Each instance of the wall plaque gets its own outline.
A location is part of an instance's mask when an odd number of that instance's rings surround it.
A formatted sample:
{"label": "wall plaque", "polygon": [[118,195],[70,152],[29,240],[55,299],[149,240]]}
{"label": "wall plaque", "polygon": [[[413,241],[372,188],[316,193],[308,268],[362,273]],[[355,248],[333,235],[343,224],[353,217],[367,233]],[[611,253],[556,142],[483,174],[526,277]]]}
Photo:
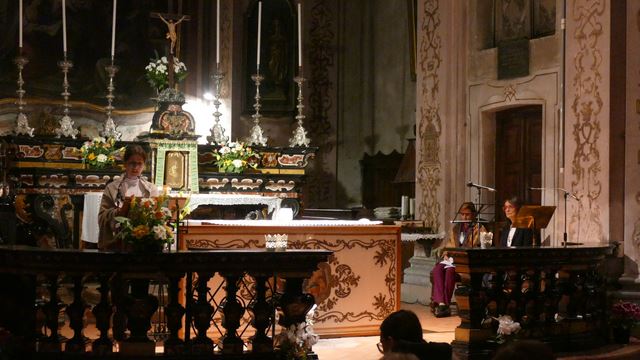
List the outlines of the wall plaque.
{"label": "wall plaque", "polygon": [[505,41],[500,43],[497,48],[498,52],[498,79],[507,79],[521,77],[529,75],[529,39],[519,39],[517,40]]}

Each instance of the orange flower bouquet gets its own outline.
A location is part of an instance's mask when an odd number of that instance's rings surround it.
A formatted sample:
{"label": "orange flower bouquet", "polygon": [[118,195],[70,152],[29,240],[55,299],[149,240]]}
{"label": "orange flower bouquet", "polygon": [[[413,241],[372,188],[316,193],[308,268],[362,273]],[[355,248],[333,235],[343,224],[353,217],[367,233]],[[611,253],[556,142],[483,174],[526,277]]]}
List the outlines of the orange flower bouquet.
{"label": "orange flower bouquet", "polygon": [[169,198],[165,195],[152,198],[132,198],[127,217],[116,217],[115,219],[118,224],[119,228],[116,238],[122,240],[124,244],[131,248],[134,252],[143,252],[162,251],[166,245],[172,244],[174,239],[174,233],[170,222],[172,218],[172,213],[168,206],[168,202]]}

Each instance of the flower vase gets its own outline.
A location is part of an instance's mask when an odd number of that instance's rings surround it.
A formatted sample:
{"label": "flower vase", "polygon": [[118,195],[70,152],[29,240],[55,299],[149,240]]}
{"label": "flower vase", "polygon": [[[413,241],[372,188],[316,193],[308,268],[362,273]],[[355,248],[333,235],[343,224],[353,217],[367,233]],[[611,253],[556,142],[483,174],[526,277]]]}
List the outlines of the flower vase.
{"label": "flower vase", "polygon": [[627,344],[629,343],[631,330],[629,327],[625,327],[617,326],[612,328],[613,341],[617,344]]}

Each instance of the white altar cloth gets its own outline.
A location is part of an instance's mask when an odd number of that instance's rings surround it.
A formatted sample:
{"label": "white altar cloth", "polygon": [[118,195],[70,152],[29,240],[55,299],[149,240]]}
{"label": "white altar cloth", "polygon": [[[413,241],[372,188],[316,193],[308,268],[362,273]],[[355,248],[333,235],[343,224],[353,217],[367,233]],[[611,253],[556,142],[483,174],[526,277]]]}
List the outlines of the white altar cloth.
{"label": "white altar cloth", "polygon": [[[281,208],[282,198],[257,195],[229,194],[190,194],[188,207],[192,210],[196,209],[199,205],[268,205],[269,214]],[[81,233],[81,240],[87,242],[94,243],[98,243],[99,232],[98,219],[99,208],[103,192],[89,192],[84,195],[83,215]],[[169,195],[170,197],[179,196],[177,192]]]}
{"label": "white altar cloth", "polygon": [[299,227],[328,226],[362,226],[381,225],[383,221],[371,221],[367,219],[363,219],[359,220],[297,220],[285,221],[263,220],[187,220],[187,226],[209,225],[232,226],[276,226]]}
{"label": "white altar cloth", "polygon": [[269,214],[279,209],[283,200],[279,197],[255,195],[231,194],[192,194],[190,196],[188,206],[192,211],[201,205],[267,205]]}
{"label": "white altar cloth", "polygon": [[81,232],[81,240],[90,243],[98,243],[99,231],[98,213],[103,192],[87,192],[84,196],[83,214]]}

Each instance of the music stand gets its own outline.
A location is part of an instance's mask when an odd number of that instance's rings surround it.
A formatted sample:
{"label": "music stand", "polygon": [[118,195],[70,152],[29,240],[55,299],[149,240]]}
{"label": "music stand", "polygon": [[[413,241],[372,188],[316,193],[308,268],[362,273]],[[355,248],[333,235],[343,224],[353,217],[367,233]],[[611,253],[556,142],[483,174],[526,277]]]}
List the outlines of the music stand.
{"label": "music stand", "polygon": [[517,228],[529,228],[537,230],[546,228],[556,208],[555,206],[548,206],[526,205],[520,208],[512,225]]}

